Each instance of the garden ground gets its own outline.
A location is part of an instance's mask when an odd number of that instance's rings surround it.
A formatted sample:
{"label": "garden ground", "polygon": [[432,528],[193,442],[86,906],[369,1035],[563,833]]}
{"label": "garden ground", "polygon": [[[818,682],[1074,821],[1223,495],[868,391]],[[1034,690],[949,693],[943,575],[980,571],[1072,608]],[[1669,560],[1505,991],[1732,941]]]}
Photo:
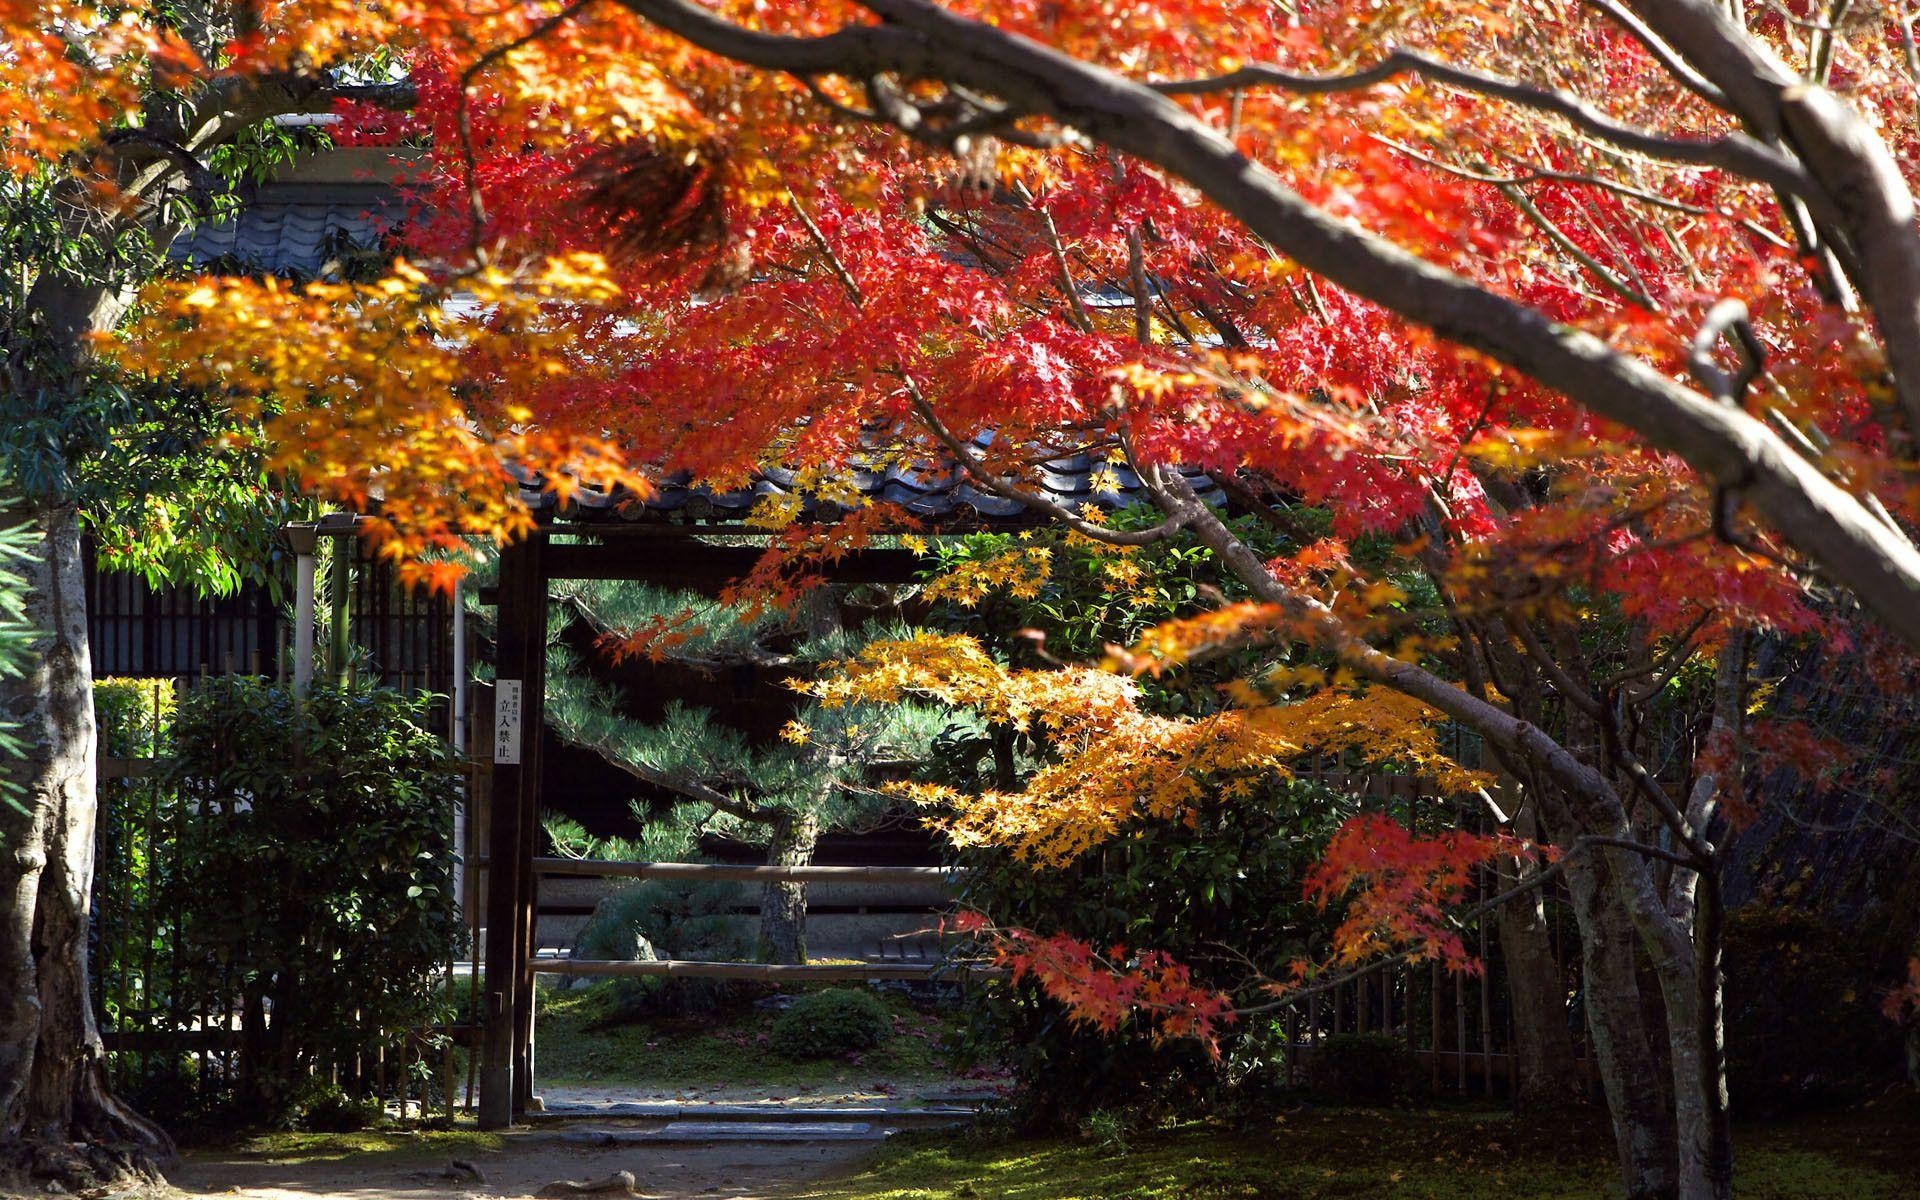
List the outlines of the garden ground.
{"label": "garden ground", "polygon": [[[902,1134],[876,1152],[870,1145],[742,1144],[584,1149],[560,1143],[545,1129],[498,1137],[463,1131],[342,1135],[275,1135],[220,1153],[195,1155],[175,1178],[189,1195],[221,1194],[237,1200],[367,1200],[376,1197],[523,1197],[556,1180],[598,1178],[622,1169],[634,1172],[642,1194],[660,1197],[758,1197],[782,1200],[1332,1200],[1357,1197],[1457,1200],[1610,1198],[1619,1191],[1597,1113],[1528,1124],[1502,1111],[1459,1108],[1409,1111],[1301,1110],[1237,1130],[1197,1123],[1126,1137],[1000,1138],[986,1128],[959,1133]],[[1739,1195],[1745,1200],[1889,1200],[1920,1194],[1920,1147],[1912,1136],[1916,1106],[1911,1101],[1741,1128]],[[441,1176],[450,1157],[472,1161],[486,1176],[486,1185]]]}
{"label": "garden ground", "polygon": [[[1602,1116],[1592,1111],[1522,1122],[1503,1110],[1468,1105],[1405,1111],[1301,1107],[1235,1128],[1197,1122],[1128,1135],[1116,1121],[1092,1121],[1080,1135],[1031,1140],[1004,1136],[990,1121],[960,1133],[898,1133],[887,1143],[730,1143],[594,1147],[565,1142],[554,1123],[499,1136],[461,1127],[338,1134],[279,1133],[191,1153],[173,1180],[188,1196],[218,1195],[237,1200],[476,1200],[480,1197],[527,1197],[555,1181],[596,1179],[631,1170],[643,1195],[663,1198],[823,1200],[1333,1200],[1349,1197],[1467,1200],[1612,1197],[1619,1191]],[[550,1101],[645,1100],[911,1104],[916,1093],[991,1085],[983,1079],[955,1079],[938,1047],[953,1018],[889,997],[894,1034],[872,1052],[809,1062],[784,1060],[766,1045],[773,1012],[740,1006],[718,1020],[608,1021],[608,991],[591,989],[543,996],[539,1054],[541,1090]],[[1745,1200],[1890,1200],[1920,1194],[1920,1098],[1906,1097],[1836,1113],[1740,1127],[1738,1195]],[[446,1173],[454,1158],[478,1166],[485,1182]]]}
{"label": "garden ground", "polygon": [[[713,1200],[779,1196],[830,1172],[844,1172],[873,1150],[869,1143],[819,1145],[766,1143],[593,1148],[561,1143],[556,1130],[546,1128],[493,1135],[464,1130],[430,1132],[328,1135],[279,1135],[255,1139],[229,1150],[192,1153],[170,1176],[177,1197],[219,1196],[234,1200],[465,1200],[482,1197],[528,1197],[554,1182],[598,1180],[622,1170],[632,1171],[644,1196]],[[480,1171],[480,1180],[448,1168],[453,1159],[470,1164]]]}
{"label": "garden ground", "polygon": [[742,1004],[714,1018],[655,1018],[631,1021],[609,1020],[610,988],[600,987],[542,993],[536,1041],[536,1090],[549,1100],[632,1099],[909,1102],[917,1092],[991,1088],[996,1073],[981,1070],[956,1079],[941,1044],[958,1030],[959,1017],[951,1010],[923,1011],[897,992],[885,994],[893,1033],[874,1049],[797,1062],[777,1054],[769,1044],[776,1011]]}

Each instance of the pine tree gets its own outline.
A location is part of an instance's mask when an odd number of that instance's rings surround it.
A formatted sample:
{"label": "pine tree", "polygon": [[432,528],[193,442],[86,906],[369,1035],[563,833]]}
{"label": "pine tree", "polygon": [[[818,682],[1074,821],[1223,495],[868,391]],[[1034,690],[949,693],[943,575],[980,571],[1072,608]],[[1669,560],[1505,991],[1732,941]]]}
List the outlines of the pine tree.
{"label": "pine tree", "polygon": [[[672,800],[665,815],[635,803],[647,847],[689,849],[706,833],[764,846],[768,865],[807,866],[822,832],[857,827],[882,815],[893,802],[873,786],[879,777],[925,757],[949,717],[931,707],[909,704],[827,706],[796,698],[794,715],[775,745],[759,745],[712,710],[672,701],[657,722],[629,716],[620,690],[595,677],[591,663],[557,642],[550,649],[546,717],[559,736],[598,755]],[[824,588],[793,614],[751,613],[693,594],[634,584],[585,582],[565,585],[559,600],[617,654],[641,653],[679,665],[715,671],[750,665],[803,676],[815,665],[844,657],[872,641],[901,633],[894,623],[871,621],[848,628],[841,616],[844,590]],[[761,898],[759,949],[768,962],[805,962],[806,884],[771,881]]]}
{"label": "pine tree", "polygon": [[[0,678],[19,678],[24,669],[34,633],[25,618],[25,581],[22,569],[31,544],[30,530],[0,508]],[[24,754],[25,748],[18,738],[17,727],[13,722],[0,720],[0,757],[17,758]],[[12,782],[0,776],[0,803],[19,804]]]}

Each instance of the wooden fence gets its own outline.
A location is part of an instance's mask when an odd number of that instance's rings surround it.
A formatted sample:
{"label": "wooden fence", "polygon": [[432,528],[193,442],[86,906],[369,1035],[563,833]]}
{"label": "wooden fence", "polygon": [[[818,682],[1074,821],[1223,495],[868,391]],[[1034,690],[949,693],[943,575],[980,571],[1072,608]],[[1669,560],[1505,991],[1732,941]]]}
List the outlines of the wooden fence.
{"label": "wooden fence", "polygon": [[[1450,972],[1434,962],[1382,969],[1287,1006],[1280,1013],[1285,1074],[1291,1083],[1306,1084],[1312,1058],[1330,1038],[1351,1034],[1385,1035],[1403,1045],[1430,1092],[1489,1097],[1511,1094],[1516,1080],[1512,1004],[1493,913],[1466,926],[1463,936],[1482,968],[1477,974]],[[749,979],[767,982],[945,978],[979,981],[1004,977],[1005,972],[924,962],[883,962],[792,965],[685,961],[615,962],[558,957],[534,959],[529,968],[537,975],[568,977],[695,977]],[[955,882],[958,874],[951,868],[901,867],[783,867],[593,861],[563,858],[536,858],[535,877],[590,877],[758,882],[774,879],[816,882]],[[1471,827],[1488,821],[1434,795],[1414,777],[1314,769],[1302,776],[1357,797],[1363,806],[1411,820],[1424,819]],[[1568,961],[1574,950],[1562,892],[1547,891],[1553,949],[1571,996],[1578,973]],[[1476,876],[1470,908],[1495,895],[1502,887],[1495,873],[1487,869]]]}
{"label": "wooden fence", "polygon": [[[152,890],[176,848],[192,844],[204,815],[164,797],[145,759],[103,758],[99,856],[93,934],[95,1003],[116,1087],[136,1097],[168,1077],[210,1095],[236,1085],[244,1011],[236,981],[189,996],[178,989],[172,954],[182,915],[158,910]],[[1512,1053],[1512,1011],[1492,915],[1466,928],[1467,944],[1485,966],[1479,975],[1450,974],[1433,963],[1378,971],[1282,1009],[1284,1066],[1291,1081],[1306,1082],[1312,1057],[1332,1037],[1354,1033],[1385,1034],[1403,1043],[1431,1091],[1492,1097],[1510,1091],[1516,1066]],[[346,1091],[423,1113],[474,1105],[476,1054],[467,1054],[463,1081],[458,1050],[479,1046],[479,972],[446,964],[455,1007],[468,1015],[439,1030],[419,1030],[390,1045],[373,1045],[315,1069]],[[955,971],[930,962],[903,961],[791,966],[673,961],[637,963],[538,958],[529,967],[539,975],[603,977],[722,977],[784,982],[854,979],[992,978],[994,971]],[[760,881],[774,877],[819,882],[953,881],[946,868],[882,867],[783,868],[702,864],[627,863],[545,858],[534,860],[535,875]],[[1309,777],[1361,798],[1363,805],[1411,819],[1462,821],[1411,778],[1318,771]],[[486,866],[474,849],[485,844],[485,810],[464,825],[461,852],[469,946],[482,946],[479,892]],[[1568,961],[1574,946],[1561,895],[1548,892],[1555,952],[1572,995],[1577,973]],[[1489,872],[1476,883],[1477,900],[1493,895],[1499,883]]]}
{"label": "wooden fence", "polygon": [[[246,583],[230,596],[204,596],[187,587],[153,587],[136,575],[100,570],[90,550],[84,575],[94,676],[167,679],[182,683],[212,675],[240,673],[285,679],[289,669],[292,640],[289,601],[276,600],[273,589],[262,583]],[[348,606],[352,642],[377,683],[411,693],[428,692],[439,698],[432,709],[433,728],[450,731],[452,715],[447,702],[454,689],[454,619],[448,599],[400,587],[391,564],[370,554],[357,542],[344,542],[357,548]]]}
{"label": "wooden fence", "polygon": [[[180,800],[160,781],[153,757],[99,757],[99,812],[90,943],[92,1000],[113,1087],[154,1113],[168,1113],[183,1105],[209,1105],[234,1096],[241,1085],[248,1014],[243,963],[229,963],[213,973],[185,958],[195,906],[167,906],[165,884],[195,846],[205,846],[215,823],[227,814]],[[410,1031],[388,1042],[374,1042],[316,1060],[311,1071],[355,1099],[372,1099],[414,1114],[451,1113],[460,1101],[456,1047],[475,1041],[471,1026],[456,1024]],[[179,694],[217,676],[162,683]],[[148,716],[154,747],[162,720],[157,703]],[[443,969],[448,980],[455,974],[451,954]],[[447,813],[449,826],[459,829],[454,812]]]}
{"label": "wooden fence", "polygon": [[[1490,912],[1463,927],[1462,939],[1481,967],[1475,975],[1450,971],[1435,962],[1382,968],[1283,1008],[1286,1078],[1297,1085],[1308,1082],[1311,1058],[1329,1038],[1353,1033],[1390,1036],[1405,1046],[1429,1092],[1472,1096],[1511,1095],[1517,1080],[1512,1003],[1495,914]],[[1405,775],[1351,773],[1315,765],[1298,776],[1357,797],[1362,808],[1381,812],[1412,824],[1491,831],[1491,815],[1460,801],[1435,795],[1424,780]],[[1577,994],[1577,951],[1563,885],[1557,883],[1543,892],[1549,914],[1551,947],[1570,1000]],[[1472,894],[1463,899],[1467,907],[1477,907],[1503,888],[1495,871],[1484,867],[1475,873]],[[1576,1050],[1585,1055],[1584,1023],[1573,1025]]]}

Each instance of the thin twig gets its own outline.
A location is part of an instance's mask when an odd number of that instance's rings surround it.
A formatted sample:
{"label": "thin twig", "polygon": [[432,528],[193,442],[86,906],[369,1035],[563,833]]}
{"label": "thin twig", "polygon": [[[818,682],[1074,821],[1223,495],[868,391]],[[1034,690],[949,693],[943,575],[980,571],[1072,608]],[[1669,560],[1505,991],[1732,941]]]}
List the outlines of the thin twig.
{"label": "thin twig", "polygon": [[479,74],[509,54],[545,36],[592,5],[597,0],[576,0],[567,7],[533,27],[522,36],[489,50],[465,69],[459,78],[460,96],[457,117],[470,222],[470,248],[477,262],[485,264],[487,257],[482,238],[486,217],[483,198],[477,176],[477,158],[473,141],[471,113],[471,88]]}
{"label": "thin twig", "polygon": [[[999,478],[986,469],[976,454],[939,418],[904,362],[895,362],[894,368],[918,417],[955,458],[958,464],[986,491],[1021,504],[1062,523],[1080,534],[1113,545],[1135,546],[1156,543],[1178,530],[1184,522],[1173,517],[1148,530],[1118,531],[1093,523],[1039,494]],[[864,311],[864,296],[825,236],[790,192],[793,206],[815,246],[857,309]]]}
{"label": "thin twig", "polygon": [[1822,220],[1844,225],[1841,215],[1799,164],[1780,151],[1745,134],[1733,133],[1710,139],[1674,138],[1618,122],[1577,96],[1560,89],[1537,86],[1446,63],[1403,48],[1393,48],[1372,66],[1341,75],[1310,75],[1291,72],[1269,64],[1250,64],[1217,76],[1148,83],[1149,87],[1167,95],[1201,95],[1265,84],[1303,95],[1326,95],[1362,90],[1407,74],[1416,74],[1473,93],[1497,98],[1565,120],[1577,130],[1628,151],[1656,159],[1725,169],[1768,184],[1818,206]]}
{"label": "thin twig", "polygon": [[[1678,864],[1687,861],[1663,849],[1625,839],[1597,836],[1579,838],[1556,860],[1529,878],[1450,919],[1450,923],[1462,927],[1522,896],[1537,890],[1558,878],[1573,858],[1596,848],[1614,848]],[[1426,952],[1427,946],[1422,942],[1329,979],[1289,990],[1280,999],[1232,1010],[1238,1016],[1252,1016],[1280,1010],[1312,996],[1326,993],[1353,981],[1414,959]]]}
{"label": "thin twig", "polygon": [[1724,93],[1684,62],[1678,54],[1636,16],[1622,8],[1612,0],[1585,0],[1589,5],[1604,14],[1636,40],[1680,83],[1716,107],[1728,108],[1728,100]]}

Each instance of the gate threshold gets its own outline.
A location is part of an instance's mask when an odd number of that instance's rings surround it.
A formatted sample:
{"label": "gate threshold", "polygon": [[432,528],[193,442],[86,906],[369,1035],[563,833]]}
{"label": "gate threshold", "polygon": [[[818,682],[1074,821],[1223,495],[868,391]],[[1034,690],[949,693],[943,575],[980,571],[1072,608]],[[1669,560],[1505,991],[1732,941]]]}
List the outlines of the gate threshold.
{"label": "gate threshold", "polygon": [[572,1102],[551,1105],[543,1111],[526,1112],[523,1120],[542,1121],[618,1118],[633,1120],[787,1121],[791,1122],[864,1120],[967,1119],[977,1116],[977,1106],[950,1103],[913,1105],[744,1103],[710,1102],[614,1102],[601,1104]]}

